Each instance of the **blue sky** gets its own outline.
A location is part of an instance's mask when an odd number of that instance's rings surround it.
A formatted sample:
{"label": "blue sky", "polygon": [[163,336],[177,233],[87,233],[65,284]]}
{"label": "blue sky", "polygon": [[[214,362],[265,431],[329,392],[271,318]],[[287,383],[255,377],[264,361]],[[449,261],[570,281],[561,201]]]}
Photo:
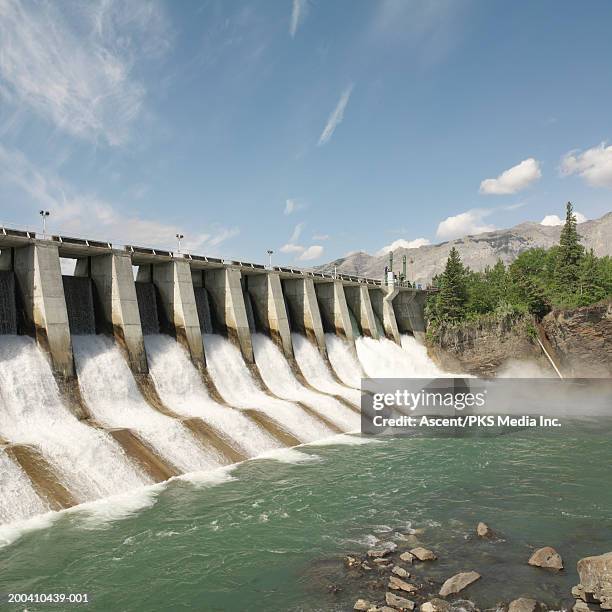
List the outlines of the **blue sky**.
{"label": "blue sky", "polygon": [[264,262],[267,248],[275,249],[274,262],[309,267],[360,249],[374,253],[398,240],[417,245],[530,220],[555,223],[568,199],[585,218],[596,218],[612,209],[612,70],[612,2],[453,0],[300,0],[146,2],[110,0],[35,2],[0,0],[0,223],[38,228],[40,208],[51,210],[50,230],[128,243],[173,247],[175,233],[184,233],[186,248],[198,253]]}

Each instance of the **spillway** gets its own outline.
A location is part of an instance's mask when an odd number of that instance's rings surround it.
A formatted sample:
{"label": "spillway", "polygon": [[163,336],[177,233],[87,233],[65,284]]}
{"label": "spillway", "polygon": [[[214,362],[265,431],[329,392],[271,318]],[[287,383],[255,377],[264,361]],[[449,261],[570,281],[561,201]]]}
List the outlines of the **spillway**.
{"label": "spillway", "polygon": [[361,387],[361,379],[364,375],[364,373],[354,351],[352,350],[347,341],[334,334],[325,334],[325,338],[327,351],[330,362],[336,374],[345,385],[358,389]]}
{"label": "spillway", "polygon": [[206,352],[208,368],[216,385],[224,399],[234,406],[245,409],[252,409],[260,411],[277,422],[284,429],[303,442],[310,442],[331,436],[335,433],[322,423],[309,415],[298,405],[269,396],[258,388],[239,351],[228,339],[216,334],[203,334]]}
{"label": "spillway", "polygon": [[370,338],[359,338],[356,342],[357,355],[368,377],[375,378],[393,377],[398,378],[431,378],[445,375],[428,356],[425,347],[417,342],[414,337],[405,334],[401,337],[402,347],[384,337],[377,341]]}
{"label": "spillway", "polygon": [[162,457],[169,461],[181,472],[204,470],[217,467],[223,463],[219,456],[211,449],[205,449],[179,421],[155,411],[142,397],[131,372],[120,350],[111,339],[103,336],[73,336],[73,348],[81,391],[85,401],[96,419],[103,424],[112,428],[127,428],[135,431]]}
{"label": "spillway", "polygon": [[177,413],[182,415],[200,418],[230,438],[246,456],[253,457],[270,450],[280,447],[280,443],[273,438],[239,410],[218,404],[208,394],[198,372],[192,363],[185,349],[172,338],[166,335],[157,334],[144,337],[150,371],[157,390],[163,402]]}
{"label": "spillway", "polygon": [[307,382],[317,389],[323,392],[339,396],[345,399],[355,406],[359,408],[361,399],[360,391],[347,387],[336,382],[333,378],[323,358],[316,347],[304,336],[295,332],[291,334],[296,360]]}
{"label": "spillway", "polygon": [[360,425],[359,415],[349,409],[334,398],[308,389],[298,382],[294,375],[288,362],[280,350],[269,337],[262,334],[254,334],[252,338],[256,363],[264,381],[268,387],[274,394],[283,399],[302,402],[324,417],[329,419],[344,431],[354,431],[359,429]]}
{"label": "spillway", "polygon": [[36,493],[30,481],[19,465],[8,456],[4,450],[0,448],[0,525],[7,523],[29,518],[36,515],[41,514],[50,510],[48,506]]}
{"label": "spillway", "polygon": [[78,421],[62,402],[58,388],[48,363],[41,350],[31,338],[22,336],[0,336],[0,436],[13,443],[34,446],[53,467],[64,485],[79,503],[122,492],[151,482],[128,459],[119,445],[107,434]]}

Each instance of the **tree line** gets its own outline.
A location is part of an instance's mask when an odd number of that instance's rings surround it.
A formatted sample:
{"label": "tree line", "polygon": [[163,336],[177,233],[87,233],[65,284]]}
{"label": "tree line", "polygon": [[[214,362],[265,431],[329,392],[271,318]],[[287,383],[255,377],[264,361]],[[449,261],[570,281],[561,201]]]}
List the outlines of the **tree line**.
{"label": "tree line", "polygon": [[523,252],[507,267],[501,260],[481,272],[472,271],[462,263],[459,253],[455,247],[451,249],[444,271],[433,279],[433,285],[438,287],[438,291],[429,296],[426,308],[428,323],[432,332],[445,322],[452,324],[492,314],[501,316],[530,313],[540,319],[554,308],[571,308],[592,304],[612,295],[612,259],[608,256],[597,258],[591,249],[587,251],[581,243],[572,204],[568,202],[566,208],[566,219],[558,244],[549,249],[535,248]]}

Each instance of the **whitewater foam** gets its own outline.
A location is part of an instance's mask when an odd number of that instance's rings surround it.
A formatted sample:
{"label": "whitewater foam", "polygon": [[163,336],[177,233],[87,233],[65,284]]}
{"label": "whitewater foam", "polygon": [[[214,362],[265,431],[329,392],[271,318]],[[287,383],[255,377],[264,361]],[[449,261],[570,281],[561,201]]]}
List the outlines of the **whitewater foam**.
{"label": "whitewater foam", "polygon": [[354,351],[351,348],[346,340],[334,334],[326,333],[325,338],[328,356],[333,369],[342,382],[346,385],[357,389],[361,389],[361,383],[364,373]]}

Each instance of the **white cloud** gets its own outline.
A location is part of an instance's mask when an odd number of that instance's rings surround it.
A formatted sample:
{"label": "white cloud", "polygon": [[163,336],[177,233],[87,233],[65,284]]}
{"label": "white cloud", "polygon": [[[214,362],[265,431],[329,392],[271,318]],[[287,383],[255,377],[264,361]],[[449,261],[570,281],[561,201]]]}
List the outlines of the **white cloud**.
{"label": "white cloud", "polygon": [[[558,215],[554,214],[552,215],[547,215],[541,220],[540,224],[544,226],[556,226],[561,225],[565,223],[565,219],[561,219]],[[574,211],[575,218],[578,224],[586,222],[588,218],[580,212]]]}
{"label": "white cloud", "polygon": [[304,250],[298,258],[301,261],[308,261],[316,259],[322,256],[324,251],[324,247],[320,245],[312,245]]}
{"label": "white cloud", "polygon": [[290,238],[289,239],[289,243],[295,243],[298,241],[301,234],[304,226],[304,222],[300,222],[295,226]]}
{"label": "white cloud", "polygon": [[288,243],[282,246],[281,246],[279,250],[284,253],[300,253],[304,251],[306,249],[302,246],[290,243]]}
{"label": "white cloud", "polygon": [[0,144],[0,183],[11,186],[24,194],[32,209],[32,216],[41,206],[51,212],[48,225],[49,231],[69,236],[74,235],[111,242],[118,245],[131,244],[169,249],[174,248],[176,233],[184,234],[186,238],[183,242],[184,250],[196,252],[200,249],[216,250],[218,246],[239,233],[238,228],[214,227],[210,233],[198,233],[176,225],[142,218],[128,213],[93,194],[82,193],[53,173],[34,166],[21,152],[7,149]]}
{"label": "white cloud", "polygon": [[291,37],[295,37],[298,27],[302,21],[305,16],[307,9],[307,0],[293,0],[289,31]]}
{"label": "white cloud", "polygon": [[353,84],[350,84],[341,95],[339,100],[334,110],[329,117],[326,125],[320,136],[318,143],[319,146],[326,144],[331,138],[336,128],[342,121],[344,116],[344,112],[347,105],[353,89]]}
{"label": "white cloud", "polygon": [[409,241],[404,239],[400,239],[396,240],[390,244],[380,249],[376,254],[379,256],[385,255],[389,253],[389,251],[394,251],[400,248],[409,249],[414,249],[431,244],[429,240],[425,238],[419,238]]}
{"label": "white cloud", "polygon": [[302,202],[295,199],[287,199],[285,205],[284,214],[289,215],[303,209],[307,206]]}
{"label": "white cloud", "polygon": [[131,126],[143,110],[145,87],[134,75],[135,68],[141,60],[161,55],[170,45],[163,11],[156,1],[134,3],[117,0],[102,0],[80,3],[3,0],[0,4],[0,80],[3,84],[0,95],[18,107],[27,108],[71,135],[95,142],[105,141],[111,145],[119,145],[127,140]]}
{"label": "white cloud", "polygon": [[533,158],[528,158],[517,165],[505,171],[494,179],[491,178],[483,180],[480,185],[480,193],[488,195],[496,195],[513,194],[524,189],[541,177],[540,163]]}
{"label": "white cloud", "polygon": [[583,152],[576,151],[572,151],[565,155],[561,164],[561,174],[566,175],[579,174],[589,185],[597,187],[612,187],[612,146],[606,146],[606,142]]}
{"label": "white cloud", "polygon": [[483,219],[491,213],[491,210],[476,209],[472,209],[454,216],[449,216],[439,224],[436,233],[437,237],[443,240],[448,240],[466,235],[473,235],[495,230],[495,226],[484,223]]}

